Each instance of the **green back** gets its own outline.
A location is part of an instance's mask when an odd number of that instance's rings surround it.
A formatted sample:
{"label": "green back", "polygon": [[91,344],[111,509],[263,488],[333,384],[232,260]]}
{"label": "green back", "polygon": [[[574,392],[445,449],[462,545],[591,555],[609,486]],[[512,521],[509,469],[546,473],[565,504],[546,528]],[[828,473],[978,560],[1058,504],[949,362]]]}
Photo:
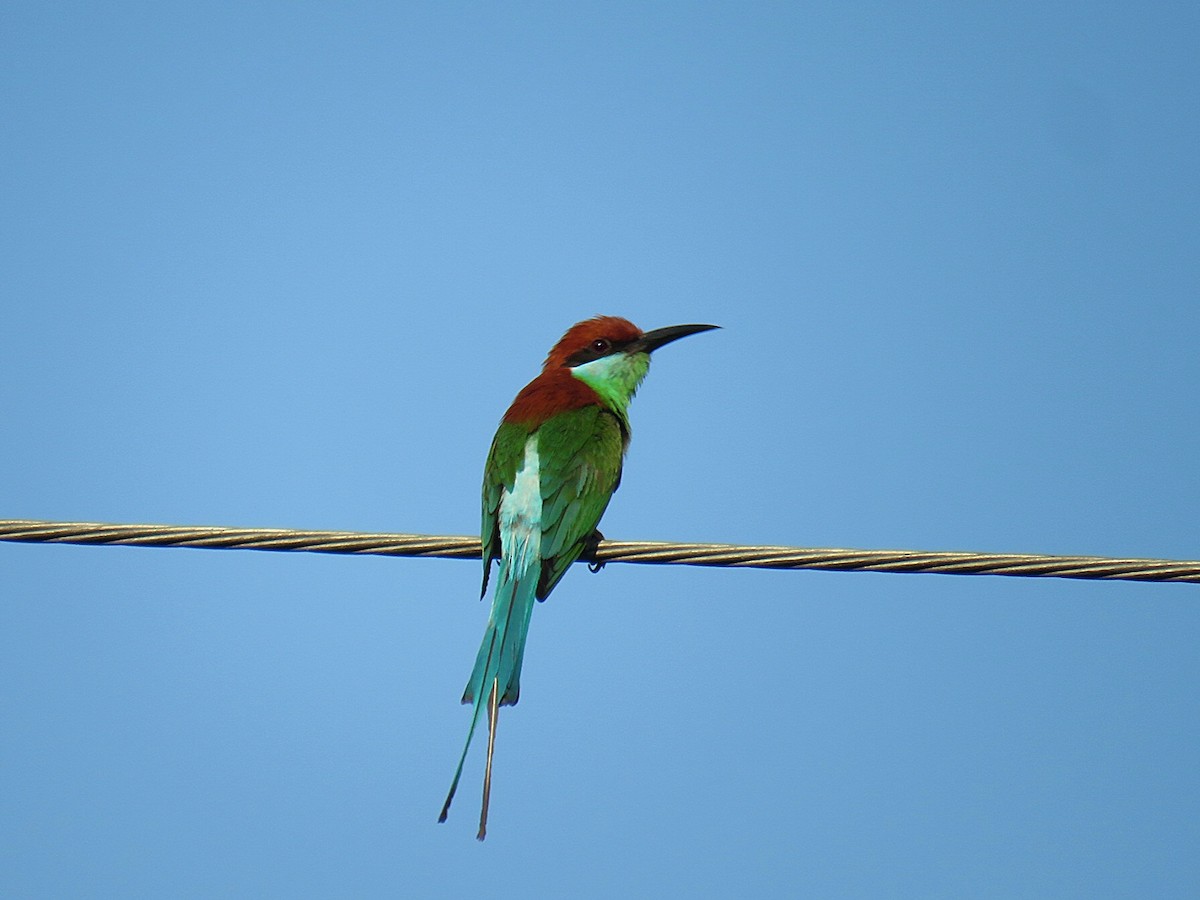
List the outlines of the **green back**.
{"label": "green back", "polygon": [[620,479],[623,455],[628,442],[628,432],[619,416],[605,406],[595,405],[555,415],[538,427],[519,423],[503,423],[497,432],[488,459],[483,487],[482,520],[484,587],[486,591],[489,560],[499,553],[498,512],[502,489],[512,487],[529,433],[538,432],[539,477],[542,499],[542,570],[536,598],[544,600],[582,551],[597,526]]}

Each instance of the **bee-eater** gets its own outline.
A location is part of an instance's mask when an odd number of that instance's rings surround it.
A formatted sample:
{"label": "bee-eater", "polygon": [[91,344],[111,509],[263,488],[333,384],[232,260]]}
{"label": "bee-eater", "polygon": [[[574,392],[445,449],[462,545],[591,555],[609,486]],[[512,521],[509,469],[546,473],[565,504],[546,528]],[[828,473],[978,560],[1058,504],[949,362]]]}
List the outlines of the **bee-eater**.
{"label": "bee-eater", "polygon": [[487,706],[489,732],[478,840],[485,839],[498,707],[517,704],[522,660],[534,600],[543,601],[579,555],[600,539],[596,528],[620,480],[624,455],[631,437],[627,407],[648,370],[652,351],[679,338],[718,327],[704,324],[680,325],[644,332],[622,317],[600,316],[573,325],[552,348],[539,375],[520,391],[503,417],[488,453],[482,491],[482,554],[484,567],[482,595],[486,593],[491,561],[499,556],[499,572],[487,628],[461,702],[473,705],[470,729],[439,820],[445,822],[482,709]]}

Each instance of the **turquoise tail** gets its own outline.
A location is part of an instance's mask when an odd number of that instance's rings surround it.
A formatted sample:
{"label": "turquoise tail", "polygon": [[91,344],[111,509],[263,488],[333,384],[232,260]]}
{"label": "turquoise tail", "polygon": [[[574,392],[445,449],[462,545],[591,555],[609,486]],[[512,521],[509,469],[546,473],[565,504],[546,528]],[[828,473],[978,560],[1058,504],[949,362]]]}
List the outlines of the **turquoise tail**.
{"label": "turquoise tail", "polygon": [[519,699],[519,680],[525,645],[541,567],[536,562],[521,573],[514,573],[508,559],[504,559],[501,564],[490,616],[471,676],[463,695],[462,702],[473,706],[469,732],[438,822],[444,822],[458,786],[471,741],[482,710],[487,707],[492,685],[496,684],[500,696],[499,705],[514,705]]}

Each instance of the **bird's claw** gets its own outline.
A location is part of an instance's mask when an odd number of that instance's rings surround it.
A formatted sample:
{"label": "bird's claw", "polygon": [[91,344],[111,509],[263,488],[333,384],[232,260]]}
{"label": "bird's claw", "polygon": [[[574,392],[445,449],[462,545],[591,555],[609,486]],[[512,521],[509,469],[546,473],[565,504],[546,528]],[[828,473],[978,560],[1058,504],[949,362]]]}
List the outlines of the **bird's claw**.
{"label": "bird's claw", "polygon": [[601,543],[604,539],[603,534],[598,530],[594,530],[585,541],[583,551],[580,556],[587,562],[588,570],[593,573],[598,573],[606,564],[604,560],[597,560],[595,557]]}

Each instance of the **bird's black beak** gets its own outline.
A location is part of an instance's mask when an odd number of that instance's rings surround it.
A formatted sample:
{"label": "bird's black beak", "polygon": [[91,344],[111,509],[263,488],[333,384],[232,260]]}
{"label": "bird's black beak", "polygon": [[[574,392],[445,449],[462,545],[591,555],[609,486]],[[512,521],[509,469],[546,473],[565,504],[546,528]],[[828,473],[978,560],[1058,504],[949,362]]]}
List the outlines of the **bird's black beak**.
{"label": "bird's black beak", "polygon": [[708,324],[684,324],[657,329],[645,333],[635,342],[637,349],[643,352],[650,353],[663,346],[680,338],[721,327]]}

